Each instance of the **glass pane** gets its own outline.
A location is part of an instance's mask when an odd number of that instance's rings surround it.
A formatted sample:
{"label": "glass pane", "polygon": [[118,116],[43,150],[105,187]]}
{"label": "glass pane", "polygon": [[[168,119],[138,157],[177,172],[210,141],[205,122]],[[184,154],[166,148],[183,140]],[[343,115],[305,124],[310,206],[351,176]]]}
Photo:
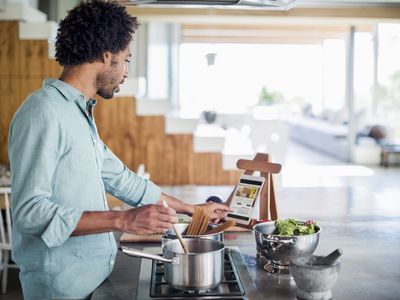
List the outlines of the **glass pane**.
{"label": "glass pane", "polygon": [[378,29],[379,42],[378,59],[378,80],[380,88],[379,98],[377,104],[377,108],[376,115],[381,118],[397,120],[399,119],[400,109],[400,62],[399,58],[400,48],[400,24],[379,24]]}
{"label": "glass pane", "polygon": [[361,131],[368,121],[373,105],[374,87],[374,51],[373,36],[371,32],[356,32],[355,35],[354,60],[354,114],[357,129]]}
{"label": "glass pane", "polygon": [[[292,44],[218,44],[183,43],[180,48],[180,100],[181,110],[198,113],[204,110],[214,110],[222,112],[238,112],[247,110],[258,103],[261,91],[264,87],[269,93],[285,100],[310,105],[315,113],[319,113],[325,109],[337,109],[343,106],[344,102],[345,62],[345,43],[340,40],[327,40],[322,44],[312,44],[308,45]],[[210,53],[216,53],[214,65],[208,65],[206,55]]]}

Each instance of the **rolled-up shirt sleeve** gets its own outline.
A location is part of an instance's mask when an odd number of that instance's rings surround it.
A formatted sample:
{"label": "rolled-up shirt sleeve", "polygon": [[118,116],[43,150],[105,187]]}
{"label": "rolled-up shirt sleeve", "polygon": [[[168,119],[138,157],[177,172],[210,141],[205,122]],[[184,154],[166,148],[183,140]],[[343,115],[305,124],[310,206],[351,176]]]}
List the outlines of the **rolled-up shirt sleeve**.
{"label": "rolled-up shirt sleeve", "polygon": [[36,107],[32,105],[19,113],[10,126],[9,145],[9,155],[11,164],[12,182],[12,214],[15,230],[24,235],[33,235],[41,238],[44,243],[49,247],[59,246],[67,240],[76,227],[83,212],[81,209],[59,205],[52,201],[52,185],[53,175],[62,151],[62,134],[59,124],[50,107],[41,105]]}
{"label": "rolled-up shirt sleeve", "polygon": [[107,146],[103,144],[103,150],[104,156],[102,170],[102,177],[106,191],[125,202],[133,206],[141,206],[157,202],[161,194],[161,190],[159,187],[149,180],[139,176],[133,172],[119,160],[116,156]]}

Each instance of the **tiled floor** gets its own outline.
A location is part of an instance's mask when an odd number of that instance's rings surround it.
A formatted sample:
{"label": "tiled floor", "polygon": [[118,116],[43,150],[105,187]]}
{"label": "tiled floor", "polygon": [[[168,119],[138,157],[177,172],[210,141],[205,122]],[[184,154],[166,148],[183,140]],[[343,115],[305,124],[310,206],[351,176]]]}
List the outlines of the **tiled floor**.
{"label": "tiled floor", "polygon": [[[281,217],[293,216],[294,212],[297,218],[310,218],[310,210],[297,205],[296,199],[285,197],[289,194],[293,195],[293,191],[297,192],[299,200],[312,202],[313,208],[325,222],[329,222],[331,217],[355,220],[360,224],[360,222],[368,222],[368,218],[379,219],[375,226],[381,226],[380,232],[385,235],[389,234],[393,229],[390,224],[397,224],[400,213],[400,204],[395,200],[400,199],[400,190],[397,186],[400,176],[400,170],[399,166],[387,168],[356,166],[345,163],[315,152],[296,144],[290,144],[288,156],[281,173],[277,180],[278,206]],[[221,186],[215,187],[203,186],[199,187],[191,186],[183,187],[165,187],[165,191],[179,198],[193,202],[202,201],[211,194],[218,194],[223,198],[227,198],[233,187]],[[11,268],[8,279],[8,293],[0,296],[0,300],[11,300],[22,299],[17,271]]]}

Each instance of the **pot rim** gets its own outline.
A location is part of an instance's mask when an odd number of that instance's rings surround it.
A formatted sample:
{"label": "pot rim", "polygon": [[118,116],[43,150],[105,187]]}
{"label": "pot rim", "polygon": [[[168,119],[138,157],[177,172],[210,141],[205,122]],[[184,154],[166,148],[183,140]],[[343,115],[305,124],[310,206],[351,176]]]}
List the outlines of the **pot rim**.
{"label": "pot rim", "polygon": [[[166,249],[166,246],[172,243],[180,243],[179,239],[175,239],[173,240],[167,241],[166,243],[162,245],[163,253],[166,254],[170,254],[174,256],[191,256],[198,255],[196,256],[203,255],[207,255],[220,252],[225,250],[226,249],[226,245],[221,241],[209,239],[198,239],[196,240],[202,243],[217,243],[221,246],[223,246],[221,248],[213,251],[198,253],[190,253],[192,252],[186,253],[181,253],[170,251]],[[191,238],[183,238],[183,241],[188,240],[194,240]]]}
{"label": "pot rim", "polygon": [[[190,235],[182,234],[182,238],[196,238],[211,237],[218,236],[223,234],[223,232],[218,232],[216,233],[211,234],[195,235]],[[166,237],[172,237],[177,238],[177,235],[173,231],[169,233],[167,232],[171,230],[169,230],[163,235]],[[189,223],[178,223],[174,225],[178,225],[187,224],[189,227]],[[213,225],[212,223],[209,223],[208,226]]]}
{"label": "pot rim", "polygon": [[[197,235],[182,235],[182,238],[189,238],[193,239],[207,237],[219,236],[220,235],[224,233],[222,232],[219,232],[211,234]],[[176,238],[177,237],[176,234],[173,234],[165,233],[165,237],[172,237]]]}

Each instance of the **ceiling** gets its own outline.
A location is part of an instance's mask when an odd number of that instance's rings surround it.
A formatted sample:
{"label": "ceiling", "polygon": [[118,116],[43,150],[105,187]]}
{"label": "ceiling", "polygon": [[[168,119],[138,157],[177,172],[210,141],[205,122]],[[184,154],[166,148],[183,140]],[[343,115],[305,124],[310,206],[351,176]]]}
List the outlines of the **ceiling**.
{"label": "ceiling", "polygon": [[286,10],[293,7],[316,8],[360,8],[369,7],[400,6],[400,0],[118,0],[122,3],[129,6],[162,7],[221,7],[219,8],[234,7],[240,8],[242,7],[267,9],[276,10]]}
{"label": "ceiling", "polygon": [[400,6],[400,0],[325,0],[298,0],[296,7],[356,7],[377,6]]}
{"label": "ceiling", "polygon": [[400,22],[400,0],[368,0],[364,1],[356,0],[296,0],[296,4],[293,9],[286,10],[282,10],[250,8],[245,8],[237,6],[225,6],[226,9],[220,9],[211,6],[207,7],[196,8],[184,6],[169,8],[161,6],[146,7],[140,6],[128,6],[128,11],[132,14],[139,17],[143,22],[152,21],[168,22],[185,24],[239,24],[243,25],[272,24],[346,24],[357,25],[374,24],[377,22],[387,22],[396,23]]}

